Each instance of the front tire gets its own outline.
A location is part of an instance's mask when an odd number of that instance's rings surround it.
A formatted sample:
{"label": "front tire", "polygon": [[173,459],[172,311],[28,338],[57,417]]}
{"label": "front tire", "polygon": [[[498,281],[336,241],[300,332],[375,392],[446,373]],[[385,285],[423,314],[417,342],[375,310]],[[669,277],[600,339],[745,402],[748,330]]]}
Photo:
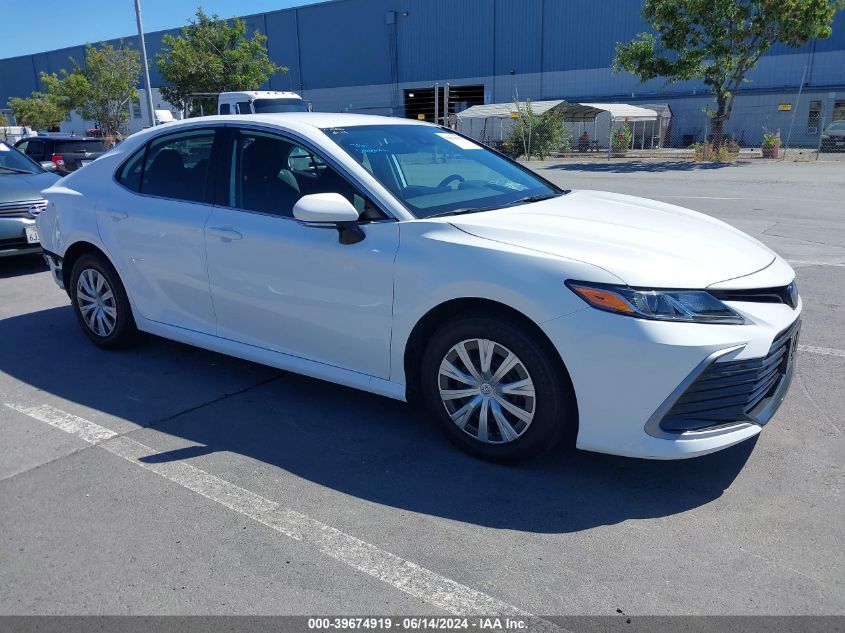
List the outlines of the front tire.
{"label": "front tire", "polygon": [[550,449],[575,428],[577,415],[574,393],[568,375],[540,337],[516,320],[503,316],[474,315],[454,318],[442,325],[431,338],[423,354],[420,376],[423,401],[447,437],[465,451],[483,459],[499,462],[514,462],[534,457]]}
{"label": "front tire", "polygon": [[96,253],[86,253],[75,262],[71,272],[70,283],[71,299],[76,317],[85,334],[98,346],[105,349],[114,349],[126,347],[135,342],[138,332],[132,314],[128,298],[123,285],[115,269],[105,257]]}

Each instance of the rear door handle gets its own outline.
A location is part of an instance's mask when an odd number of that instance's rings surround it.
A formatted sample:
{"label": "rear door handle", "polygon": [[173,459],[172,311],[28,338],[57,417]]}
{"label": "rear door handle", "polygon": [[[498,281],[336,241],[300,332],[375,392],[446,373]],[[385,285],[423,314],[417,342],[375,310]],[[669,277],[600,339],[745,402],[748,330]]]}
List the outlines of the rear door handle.
{"label": "rear door handle", "polygon": [[209,227],[207,231],[209,235],[219,238],[225,241],[229,241],[242,239],[243,235],[230,227]]}
{"label": "rear door handle", "polygon": [[112,209],[110,209],[105,212],[109,217],[115,221],[120,221],[128,218],[128,213]]}

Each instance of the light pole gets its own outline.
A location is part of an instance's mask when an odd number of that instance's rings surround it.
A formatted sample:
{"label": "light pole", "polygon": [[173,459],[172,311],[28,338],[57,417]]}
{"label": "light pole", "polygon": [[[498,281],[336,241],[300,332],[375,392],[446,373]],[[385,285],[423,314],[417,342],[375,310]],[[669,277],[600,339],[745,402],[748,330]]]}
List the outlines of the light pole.
{"label": "light pole", "polygon": [[140,0],[135,0],[135,10],[136,14],[142,66],[143,66],[144,77],[147,107],[150,118],[151,128],[156,125],[155,115],[152,96],[149,72],[142,21],[141,12]]}

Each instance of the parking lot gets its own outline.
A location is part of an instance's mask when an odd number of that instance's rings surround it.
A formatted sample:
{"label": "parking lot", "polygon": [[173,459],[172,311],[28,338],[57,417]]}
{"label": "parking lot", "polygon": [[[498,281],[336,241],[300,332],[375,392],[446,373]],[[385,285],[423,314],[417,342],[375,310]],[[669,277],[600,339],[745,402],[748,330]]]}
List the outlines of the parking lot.
{"label": "parking lot", "polygon": [[531,163],[542,175],[568,188],[611,190],[671,202],[716,216],[757,237],[793,263],[805,306],[797,373],[786,402],[759,438],[714,455],[681,462],[651,462],[562,449],[519,467],[482,463],[454,449],[420,413],[401,403],[150,337],[132,350],[105,353],[92,345],[78,327],[68,302],[38,258],[0,259],[0,509],[0,614],[427,614],[504,612],[542,615],[691,614],[845,614],[843,469],[845,406],[845,162],[711,164],[606,161]]}

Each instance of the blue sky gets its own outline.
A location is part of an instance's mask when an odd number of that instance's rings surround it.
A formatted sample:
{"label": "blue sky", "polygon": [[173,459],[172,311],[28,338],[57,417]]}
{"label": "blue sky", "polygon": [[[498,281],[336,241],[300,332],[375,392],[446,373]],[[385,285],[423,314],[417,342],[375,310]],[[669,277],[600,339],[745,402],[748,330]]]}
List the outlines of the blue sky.
{"label": "blue sky", "polygon": [[[137,32],[133,0],[1,0],[0,6],[3,16],[3,32],[0,38],[0,59],[131,35]],[[147,32],[183,26],[200,4],[208,14],[216,13],[221,17],[250,14],[315,3],[316,0],[142,0],[142,18]],[[39,37],[35,38],[29,27],[38,25]]]}

